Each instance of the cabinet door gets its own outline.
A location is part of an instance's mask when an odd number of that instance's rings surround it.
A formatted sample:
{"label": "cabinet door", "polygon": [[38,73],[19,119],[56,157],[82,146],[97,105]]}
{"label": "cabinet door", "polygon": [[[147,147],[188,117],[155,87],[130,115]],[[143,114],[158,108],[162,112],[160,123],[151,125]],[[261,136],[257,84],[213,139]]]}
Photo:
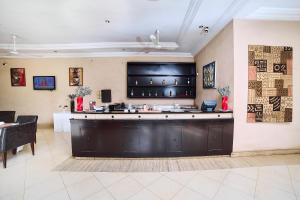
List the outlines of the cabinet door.
{"label": "cabinet door", "polygon": [[143,133],[143,127],[138,125],[139,124],[131,124],[130,121],[128,125],[123,125],[121,130],[122,134],[121,138],[122,142],[123,153],[127,154],[128,153],[138,153],[140,149],[140,140],[139,136],[142,131]]}
{"label": "cabinet door", "polygon": [[197,120],[198,121],[192,121],[186,122],[184,129],[183,138],[183,146],[185,154],[194,155],[206,155],[207,153],[207,135],[208,129],[207,124]]}
{"label": "cabinet door", "polygon": [[222,151],[223,149],[223,127],[225,126],[219,125],[210,125],[208,131],[208,151]]}
{"label": "cabinet door", "polygon": [[182,152],[182,135],[183,127],[181,126],[171,125],[173,126],[166,126],[165,129],[165,137],[166,151],[170,153],[175,152]]}

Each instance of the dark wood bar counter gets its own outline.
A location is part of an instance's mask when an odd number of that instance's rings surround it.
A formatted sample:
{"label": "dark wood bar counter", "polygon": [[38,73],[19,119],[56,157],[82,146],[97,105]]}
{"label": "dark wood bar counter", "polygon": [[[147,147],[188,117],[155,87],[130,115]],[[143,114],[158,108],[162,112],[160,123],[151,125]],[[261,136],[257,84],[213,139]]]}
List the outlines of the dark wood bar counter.
{"label": "dark wood bar counter", "polygon": [[230,155],[232,151],[233,137],[233,126],[234,120],[231,113],[181,113],[133,114],[117,114],[113,113],[99,114],[82,113],[80,114],[72,114],[71,123],[72,145],[72,155],[76,157],[154,157],[189,156],[222,155]]}

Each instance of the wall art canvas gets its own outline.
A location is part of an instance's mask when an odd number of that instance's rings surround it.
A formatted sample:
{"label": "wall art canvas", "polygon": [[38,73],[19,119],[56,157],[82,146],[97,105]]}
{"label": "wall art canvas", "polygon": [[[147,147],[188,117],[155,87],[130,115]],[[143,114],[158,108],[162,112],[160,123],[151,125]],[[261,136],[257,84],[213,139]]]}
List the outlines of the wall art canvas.
{"label": "wall art canvas", "polygon": [[69,68],[69,86],[83,86],[83,68]]}
{"label": "wall art canvas", "polygon": [[292,71],[293,51],[292,47],[279,46],[248,45],[248,94],[247,117],[247,121],[251,123],[260,122],[270,122],[274,123],[279,122],[292,122],[293,101],[292,94]]}
{"label": "wall art canvas", "polygon": [[25,68],[12,68],[10,69],[11,81],[11,86],[26,86],[26,85]]}
{"label": "wall art canvas", "polygon": [[215,66],[215,62],[216,61],[212,62],[204,66],[203,67],[203,87],[204,89],[208,89],[215,88],[216,71]]}

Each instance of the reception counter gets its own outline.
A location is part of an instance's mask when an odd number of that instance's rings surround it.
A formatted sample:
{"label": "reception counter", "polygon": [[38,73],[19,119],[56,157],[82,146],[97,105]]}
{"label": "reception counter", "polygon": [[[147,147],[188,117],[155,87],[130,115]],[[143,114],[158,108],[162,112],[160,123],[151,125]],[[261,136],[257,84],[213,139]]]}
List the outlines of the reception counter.
{"label": "reception counter", "polygon": [[199,112],[193,113],[133,113],[112,112],[108,113],[72,113],[70,121],[71,123],[72,147],[72,155],[76,157],[156,157],[179,156],[193,156],[216,155],[230,155],[232,151],[233,135],[233,125],[234,121],[232,113],[223,113],[219,112],[209,113],[203,113]]}

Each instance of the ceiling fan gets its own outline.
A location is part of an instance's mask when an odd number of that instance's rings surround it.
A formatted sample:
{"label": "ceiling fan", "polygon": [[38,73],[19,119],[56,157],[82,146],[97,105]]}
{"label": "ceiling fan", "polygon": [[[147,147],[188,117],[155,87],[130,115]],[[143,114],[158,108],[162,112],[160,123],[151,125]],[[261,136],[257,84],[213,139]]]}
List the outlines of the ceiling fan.
{"label": "ceiling fan", "polygon": [[12,43],[11,48],[8,52],[7,56],[27,56],[38,57],[42,57],[39,55],[21,53],[17,50],[16,43],[16,39],[17,41],[18,36],[14,34],[12,34]]}
{"label": "ceiling fan", "polygon": [[178,48],[177,43],[176,46],[171,46],[165,42],[164,43],[160,43],[160,32],[157,28],[154,33],[149,35],[149,38],[151,42],[144,42],[141,37],[138,37],[136,38],[137,42],[138,42],[144,46],[143,50],[142,51],[146,53],[148,53],[152,51],[159,50],[173,50],[177,48]]}
{"label": "ceiling fan", "polygon": [[9,52],[9,53],[14,55],[18,55],[19,53],[16,49],[16,37],[17,39],[16,35],[12,35],[12,48]]}

